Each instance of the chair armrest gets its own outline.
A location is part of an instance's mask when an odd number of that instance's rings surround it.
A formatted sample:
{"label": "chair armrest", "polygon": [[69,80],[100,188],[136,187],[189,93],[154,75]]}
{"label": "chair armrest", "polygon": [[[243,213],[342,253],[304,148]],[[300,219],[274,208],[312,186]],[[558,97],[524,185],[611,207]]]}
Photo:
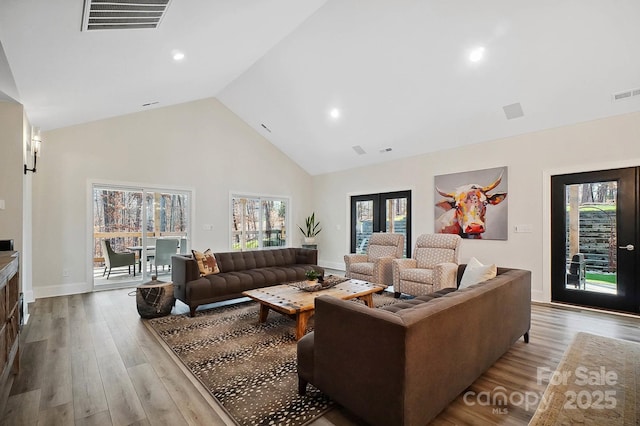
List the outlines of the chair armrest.
{"label": "chair armrest", "polygon": [[441,263],[436,265],[433,271],[433,292],[438,290],[449,287],[453,288],[457,288],[457,281],[458,265],[454,263],[445,263]]}
{"label": "chair armrest", "polygon": [[417,261],[414,259],[406,258],[402,258],[404,259],[393,259],[393,267],[396,268],[400,269],[415,268],[417,267]]}
{"label": "chair armrest", "polygon": [[373,273],[374,279],[372,280],[376,283],[386,285],[388,286],[393,284],[393,276],[392,265],[394,257],[386,257],[380,257],[374,260],[374,264]]}
{"label": "chair armrest", "polygon": [[[350,267],[352,263],[358,263],[367,262],[368,258],[369,257],[365,254],[346,254],[345,256],[344,254],[345,270],[346,274],[349,274],[350,271]],[[345,276],[349,277],[349,275]]]}
{"label": "chair armrest", "polygon": [[344,257],[345,263],[358,263],[367,262],[368,258],[368,255],[364,254],[345,254]]}
{"label": "chair armrest", "polygon": [[417,262],[415,259],[407,258],[403,258],[401,259],[393,259],[392,266],[392,270],[394,290],[399,292],[398,287],[400,281],[400,272],[402,269],[415,268],[417,267]]}

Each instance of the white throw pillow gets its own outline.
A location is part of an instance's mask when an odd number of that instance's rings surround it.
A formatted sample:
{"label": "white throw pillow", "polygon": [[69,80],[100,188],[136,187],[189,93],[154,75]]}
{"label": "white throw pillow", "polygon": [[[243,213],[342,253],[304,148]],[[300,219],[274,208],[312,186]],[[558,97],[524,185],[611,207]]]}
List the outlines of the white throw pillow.
{"label": "white throw pillow", "polygon": [[482,282],[497,276],[497,268],[495,264],[488,265],[484,265],[478,261],[475,257],[472,257],[467,264],[459,287],[461,289],[468,287],[474,284]]}

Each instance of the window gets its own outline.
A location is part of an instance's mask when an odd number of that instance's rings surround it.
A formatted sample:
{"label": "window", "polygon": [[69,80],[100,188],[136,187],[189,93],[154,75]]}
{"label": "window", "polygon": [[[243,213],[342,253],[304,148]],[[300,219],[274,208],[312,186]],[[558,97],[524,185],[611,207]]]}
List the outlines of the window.
{"label": "window", "polygon": [[232,225],[231,240],[231,250],[247,250],[287,246],[286,233],[289,211],[289,200],[281,197],[246,196],[237,194],[233,194],[231,198]]}

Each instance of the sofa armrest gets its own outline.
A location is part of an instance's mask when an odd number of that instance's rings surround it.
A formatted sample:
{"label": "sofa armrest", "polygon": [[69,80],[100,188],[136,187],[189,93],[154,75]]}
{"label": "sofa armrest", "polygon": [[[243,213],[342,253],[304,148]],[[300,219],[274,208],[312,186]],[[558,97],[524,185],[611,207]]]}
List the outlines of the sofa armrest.
{"label": "sofa armrest", "polygon": [[174,296],[178,299],[188,304],[186,285],[188,282],[196,280],[200,278],[199,270],[196,262],[191,255],[173,255],[171,258],[171,277],[174,288]]}
{"label": "sofa armrest", "polygon": [[434,269],[433,290],[434,291],[449,287],[453,288],[457,288],[457,279],[458,265],[454,263],[450,263],[441,263],[436,265]]}
{"label": "sofa armrest", "polygon": [[315,249],[300,248],[296,248],[295,254],[296,256],[296,264],[306,264],[317,265],[317,257],[318,251]]}
{"label": "sofa armrest", "polygon": [[397,424],[402,417],[402,398],[405,376],[405,365],[402,361],[405,356],[405,339],[407,331],[401,318],[390,312],[366,307],[364,304],[341,300],[330,296],[320,296],[315,299],[314,350],[313,384],[337,402],[359,413],[370,413],[369,422],[374,418],[377,424]]}

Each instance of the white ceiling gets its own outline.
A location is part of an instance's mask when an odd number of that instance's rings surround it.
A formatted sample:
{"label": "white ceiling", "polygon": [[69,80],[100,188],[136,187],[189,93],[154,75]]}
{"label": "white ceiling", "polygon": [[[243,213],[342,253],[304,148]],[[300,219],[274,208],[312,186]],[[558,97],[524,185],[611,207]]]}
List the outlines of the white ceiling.
{"label": "white ceiling", "polygon": [[[0,0],[0,38],[22,102],[32,123],[45,130],[143,110],[142,103],[158,101],[157,107],[215,96],[311,174],[319,174],[640,110],[640,96],[612,103],[612,93],[640,87],[640,0],[541,0],[534,2],[515,1],[439,0],[247,0],[243,1],[173,0],[159,29],[81,32],[82,0]],[[525,116],[507,121],[502,107],[520,102]],[[485,46],[485,58],[476,64],[467,60],[471,48]],[[170,59],[173,49],[183,50],[187,58],[179,64]],[[327,112],[338,107],[342,116],[332,120]],[[359,156],[351,147],[360,145],[367,153]]]}

